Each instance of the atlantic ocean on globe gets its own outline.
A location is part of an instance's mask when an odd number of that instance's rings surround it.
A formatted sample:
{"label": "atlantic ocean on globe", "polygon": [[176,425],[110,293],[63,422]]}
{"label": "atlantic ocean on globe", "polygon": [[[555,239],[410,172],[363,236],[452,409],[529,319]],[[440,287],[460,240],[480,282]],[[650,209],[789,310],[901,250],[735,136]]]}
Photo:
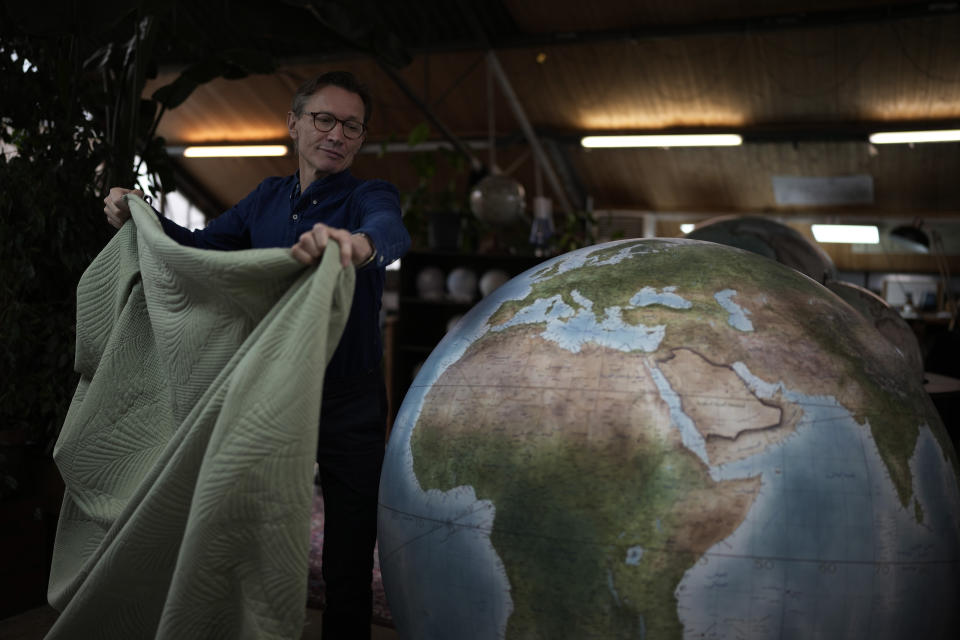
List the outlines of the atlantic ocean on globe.
{"label": "atlantic ocean on globe", "polygon": [[399,636],[406,639],[577,638],[954,638],[960,577],[960,477],[956,455],[930,399],[900,354],[864,317],[826,288],[789,267],[747,251],[704,241],[653,239],[616,241],[567,253],[515,277],[478,303],[439,344],[421,368],[398,413],[387,449],[380,491],[379,548],[384,584]]}

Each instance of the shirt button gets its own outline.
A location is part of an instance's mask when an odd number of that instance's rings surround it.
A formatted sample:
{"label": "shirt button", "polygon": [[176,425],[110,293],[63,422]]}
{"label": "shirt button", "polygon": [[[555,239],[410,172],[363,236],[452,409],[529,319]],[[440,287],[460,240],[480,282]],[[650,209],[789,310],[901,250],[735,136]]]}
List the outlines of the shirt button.
{"label": "shirt button", "polygon": [[315,200],[312,200],[312,204],[315,205],[317,204],[317,200],[313,199]]}
{"label": "shirt button", "polygon": [[292,217],[293,220],[297,220],[299,219],[299,215],[297,214],[293,214]]}

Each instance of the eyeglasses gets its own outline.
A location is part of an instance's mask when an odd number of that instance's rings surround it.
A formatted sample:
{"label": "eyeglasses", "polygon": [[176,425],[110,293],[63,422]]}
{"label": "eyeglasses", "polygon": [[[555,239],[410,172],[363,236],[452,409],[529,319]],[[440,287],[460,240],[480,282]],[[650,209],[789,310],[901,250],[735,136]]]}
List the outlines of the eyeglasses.
{"label": "eyeglasses", "polygon": [[317,130],[321,132],[330,132],[339,122],[342,126],[343,135],[349,139],[356,139],[362,136],[366,128],[363,123],[353,120],[342,120],[327,112],[305,112],[305,115],[312,116],[314,125]]}

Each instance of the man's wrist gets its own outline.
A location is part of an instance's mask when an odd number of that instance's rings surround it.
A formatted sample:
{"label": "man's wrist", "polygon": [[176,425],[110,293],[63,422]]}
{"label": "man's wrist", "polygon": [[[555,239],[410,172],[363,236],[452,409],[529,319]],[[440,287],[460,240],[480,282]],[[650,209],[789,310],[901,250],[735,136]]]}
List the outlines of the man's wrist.
{"label": "man's wrist", "polygon": [[369,245],[370,254],[367,257],[355,265],[356,268],[361,268],[371,263],[374,259],[377,253],[376,247],[371,238],[366,233],[358,232],[353,235],[365,240],[367,245]]}

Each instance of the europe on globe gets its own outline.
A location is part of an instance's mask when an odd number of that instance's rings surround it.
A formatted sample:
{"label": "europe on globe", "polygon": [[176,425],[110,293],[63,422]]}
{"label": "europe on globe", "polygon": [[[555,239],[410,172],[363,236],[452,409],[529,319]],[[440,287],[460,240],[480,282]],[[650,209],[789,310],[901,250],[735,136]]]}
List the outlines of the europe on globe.
{"label": "europe on globe", "polygon": [[960,583],[960,476],[957,455],[930,399],[898,350],[863,316],[821,284],[768,258],[732,247],[690,239],[613,241],[555,257],[503,284],[465,315],[428,357],[408,392],[393,427],[380,484],[379,547],[384,584],[399,637],[412,639],[569,638],[954,638]]}

